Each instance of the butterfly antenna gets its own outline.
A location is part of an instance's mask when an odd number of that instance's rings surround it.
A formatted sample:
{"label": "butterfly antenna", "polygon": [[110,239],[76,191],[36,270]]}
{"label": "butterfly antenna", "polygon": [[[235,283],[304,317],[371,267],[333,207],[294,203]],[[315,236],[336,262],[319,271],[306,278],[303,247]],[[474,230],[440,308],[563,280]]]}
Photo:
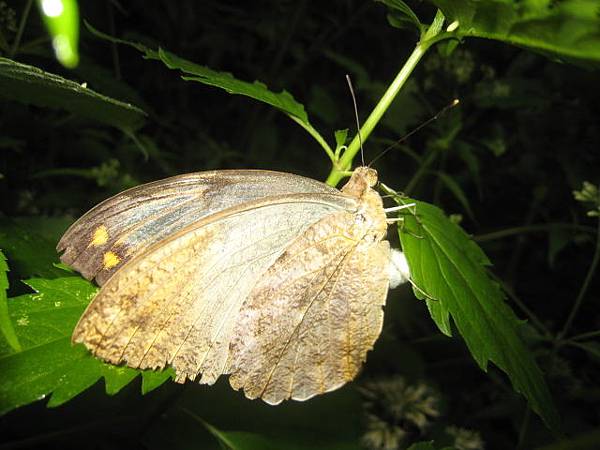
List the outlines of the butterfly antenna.
{"label": "butterfly antenna", "polygon": [[397,141],[392,144],[385,149],[377,156],[370,162],[368,166],[370,167],[379,159],[392,149],[401,143],[420,130],[436,120],[448,110],[459,104],[461,102],[457,99],[455,99],[448,104],[439,111],[433,116],[424,122],[404,136]]}
{"label": "butterfly antenna", "polygon": [[360,145],[361,153],[362,165],[365,166],[364,153],[361,134],[361,130],[357,107],[356,97],[355,96],[352,83],[349,75],[347,73],[346,78],[352,98],[354,109],[356,123],[358,136]]}

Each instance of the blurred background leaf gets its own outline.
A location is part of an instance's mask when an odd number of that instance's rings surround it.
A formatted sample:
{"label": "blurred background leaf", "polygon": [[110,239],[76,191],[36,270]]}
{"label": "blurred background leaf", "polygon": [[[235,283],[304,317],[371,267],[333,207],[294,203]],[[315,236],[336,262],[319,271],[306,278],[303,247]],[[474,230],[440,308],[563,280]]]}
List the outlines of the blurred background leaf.
{"label": "blurred background leaf", "polygon": [[77,66],[79,62],[78,42],[79,38],[79,13],[77,0],[36,0],[39,9],[43,19],[52,37],[52,46],[57,59],[62,65],[68,68],[73,68]]}

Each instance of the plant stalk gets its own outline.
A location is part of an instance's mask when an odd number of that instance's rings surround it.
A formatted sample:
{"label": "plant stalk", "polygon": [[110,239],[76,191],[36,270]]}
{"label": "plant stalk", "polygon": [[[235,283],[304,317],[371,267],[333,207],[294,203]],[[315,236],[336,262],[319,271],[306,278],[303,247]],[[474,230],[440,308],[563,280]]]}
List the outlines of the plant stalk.
{"label": "plant stalk", "polygon": [[8,57],[11,59],[17,54],[26,23],[29,15],[33,0],[28,0],[24,8],[19,25],[15,38]]}
{"label": "plant stalk", "polygon": [[560,229],[588,233],[594,233],[595,229],[592,227],[585,226],[566,223],[549,223],[545,224],[534,224],[527,226],[521,226],[509,228],[474,236],[473,239],[477,242],[485,242],[526,233],[543,232],[550,231],[553,229]]}
{"label": "plant stalk", "polygon": [[325,151],[328,156],[335,165],[335,157],[334,152],[329,145],[317,131],[309,124],[308,125],[301,120],[290,114],[288,114],[288,118],[289,117],[307,131],[322,147]]}
{"label": "plant stalk", "polygon": [[419,165],[419,167],[409,181],[404,190],[404,193],[409,197],[414,188],[428,169],[439,153],[435,150],[430,152],[430,153],[426,158],[424,162]]}
{"label": "plant stalk", "polygon": [[595,330],[597,331],[588,332],[577,335],[570,338],[569,341],[577,341],[591,339],[598,337],[600,337],[600,330]]}
{"label": "plant stalk", "polygon": [[598,265],[600,261],[600,219],[599,217],[597,228],[596,243],[594,255],[592,261],[574,304],[564,325],[562,330],[558,336],[559,340],[563,339],[567,334],[579,310],[593,278],[597,271]]}
{"label": "plant stalk", "polygon": [[418,63],[427,51],[434,43],[438,42],[444,20],[444,16],[439,9],[432,23],[422,34],[420,40],[406,62],[400,70],[361,128],[355,136],[342,156],[337,162],[334,162],[332,169],[325,183],[335,187],[351,168],[353,160],[361,148],[361,141],[365,142],[388,108],[406,82]]}
{"label": "plant stalk", "polygon": [[332,169],[327,179],[326,183],[332,186],[336,186],[344,176],[342,172],[346,172],[351,168],[353,160],[360,150],[360,141],[366,141],[369,136],[408,79],[410,75],[429,47],[429,43],[427,41],[418,43],[406,62],[377,104],[359,131],[352,140],[347,149],[337,163]]}

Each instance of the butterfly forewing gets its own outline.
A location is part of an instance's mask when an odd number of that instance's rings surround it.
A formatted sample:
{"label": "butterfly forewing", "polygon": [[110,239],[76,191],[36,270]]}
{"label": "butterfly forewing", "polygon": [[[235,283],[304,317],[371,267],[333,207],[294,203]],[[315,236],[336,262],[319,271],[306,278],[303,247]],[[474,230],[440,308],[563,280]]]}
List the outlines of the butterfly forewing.
{"label": "butterfly forewing", "polygon": [[57,249],[64,252],[60,259],[90,279],[94,278],[101,285],[130,258],[198,220],[234,206],[266,197],[292,193],[337,193],[335,189],[317,181],[295,175],[277,172],[254,170],[223,170],[182,175],[139,186],[123,192],[103,202],[88,212],[72,225],[59,242]]}

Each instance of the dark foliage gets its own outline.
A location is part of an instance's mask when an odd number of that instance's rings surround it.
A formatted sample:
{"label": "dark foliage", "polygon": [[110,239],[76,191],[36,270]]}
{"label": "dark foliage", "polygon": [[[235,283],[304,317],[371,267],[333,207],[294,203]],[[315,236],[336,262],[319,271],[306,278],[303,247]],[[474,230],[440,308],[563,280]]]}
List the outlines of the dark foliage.
{"label": "dark foliage", "polygon": [[[483,440],[486,449],[527,448],[598,448],[600,437],[600,332],[600,277],[586,276],[597,254],[598,217],[588,217],[589,204],[573,199],[585,180],[597,186],[600,181],[600,93],[597,70],[553,61],[546,56],[496,41],[470,39],[457,46],[444,42],[427,53],[365,146],[366,162],[456,98],[461,103],[377,161],[380,178],[389,186],[442,207],[474,235],[493,263],[493,272],[509,294],[508,303],[527,323],[520,331],[547,378],[571,446],[550,446],[557,438],[513,391],[505,375],[492,366],[487,374],[480,370],[460,339],[444,338],[431,320],[424,302],[414,300],[409,288],[392,291],[387,300],[385,329],[356,384],[306,403],[290,403],[277,408],[245,400],[222,380],[214,387],[166,384],[146,396],[139,395],[139,379],[112,398],[104,395],[102,381],[64,406],[47,410],[43,400],[0,417],[0,440],[10,448],[203,448],[218,445],[197,417],[223,430],[244,430],[227,436],[240,448],[354,448],[360,445],[382,445],[384,435],[393,435],[397,446],[425,439],[466,449]],[[268,106],[197,83],[186,82],[160,62],[143,59],[137,50],[98,39],[82,26],[79,67],[66,71],[54,61],[48,38],[36,11],[32,12],[24,30],[20,53],[5,56],[82,83],[105,95],[134,104],[148,113],[144,125],[127,133],[81,115],[10,101],[0,102],[0,246],[9,260],[9,298],[31,291],[19,281],[33,276],[56,277],[58,269],[36,260],[36,249],[27,255],[13,253],[27,247],[10,243],[22,236],[41,236],[50,248],[71,221],[98,202],[132,185],[176,174],[218,168],[262,168],[293,172],[324,180],[331,169],[329,159],[308,134],[282,114]],[[108,1],[80,2],[80,16],[102,31],[155,48],[161,47],[190,60],[249,81],[260,80],[275,91],[288,90],[305,106],[313,124],[330,141],[335,129],[354,128],[354,114],[344,75],[351,74],[362,118],[372,109],[417,43],[416,31],[389,26],[384,5],[374,2],[339,0],[330,2],[282,1],[234,2],[230,1],[120,2]],[[14,39],[23,1],[0,7],[0,27],[8,43]],[[415,2],[418,16],[430,22],[436,11],[430,4]],[[579,296],[582,302],[571,322],[569,317]]]}

